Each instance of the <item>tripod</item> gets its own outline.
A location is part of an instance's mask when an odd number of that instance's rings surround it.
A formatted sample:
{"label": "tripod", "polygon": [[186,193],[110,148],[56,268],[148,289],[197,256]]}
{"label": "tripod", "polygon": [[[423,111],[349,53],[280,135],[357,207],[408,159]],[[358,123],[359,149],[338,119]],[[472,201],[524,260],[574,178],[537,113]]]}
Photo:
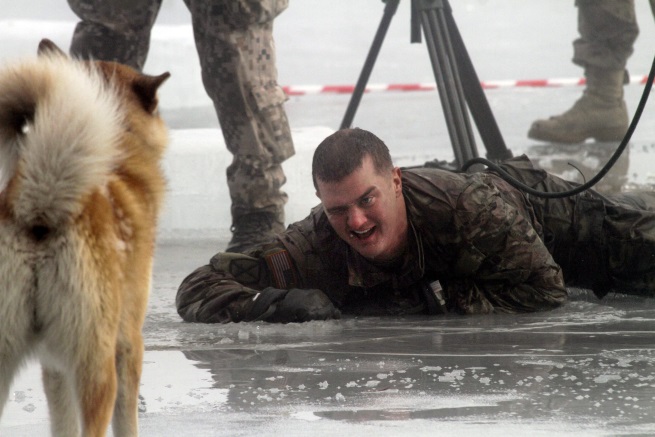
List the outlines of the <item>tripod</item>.
{"label": "tripod", "polygon": [[[488,159],[498,161],[512,157],[512,153],[506,146],[453,17],[451,8],[447,0],[412,0],[411,8],[411,42],[421,42],[421,27],[424,32],[430,58],[458,169],[469,159],[479,157],[466,106],[467,103],[486,149]],[[392,18],[396,11],[400,0],[387,0],[383,16],[341,124],[340,128],[350,127],[364,91]]]}

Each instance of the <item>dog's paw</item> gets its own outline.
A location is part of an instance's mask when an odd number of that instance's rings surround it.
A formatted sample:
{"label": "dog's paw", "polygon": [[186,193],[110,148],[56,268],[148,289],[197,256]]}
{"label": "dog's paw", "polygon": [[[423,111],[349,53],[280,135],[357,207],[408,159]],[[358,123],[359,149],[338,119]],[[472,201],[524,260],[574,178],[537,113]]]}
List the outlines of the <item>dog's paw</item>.
{"label": "dog's paw", "polygon": [[143,396],[139,393],[138,398],[138,410],[139,414],[143,414],[146,413],[147,410],[146,406],[146,402]]}

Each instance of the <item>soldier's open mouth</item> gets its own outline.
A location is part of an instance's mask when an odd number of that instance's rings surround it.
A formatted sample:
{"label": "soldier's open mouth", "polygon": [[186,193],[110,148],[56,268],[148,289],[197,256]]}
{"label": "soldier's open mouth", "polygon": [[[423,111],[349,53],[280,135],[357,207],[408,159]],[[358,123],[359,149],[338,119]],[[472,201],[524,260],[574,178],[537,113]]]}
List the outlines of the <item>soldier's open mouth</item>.
{"label": "soldier's open mouth", "polygon": [[371,227],[370,229],[363,231],[354,231],[354,230],[350,232],[351,236],[361,240],[365,239],[372,235],[373,232],[375,231],[376,227]]}

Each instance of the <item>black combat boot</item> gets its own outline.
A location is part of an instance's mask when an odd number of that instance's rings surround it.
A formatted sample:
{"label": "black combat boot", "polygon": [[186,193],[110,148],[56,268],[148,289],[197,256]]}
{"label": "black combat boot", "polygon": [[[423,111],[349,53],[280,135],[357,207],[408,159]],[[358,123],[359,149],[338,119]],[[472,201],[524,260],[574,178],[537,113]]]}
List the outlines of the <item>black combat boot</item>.
{"label": "black combat boot", "polygon": [[231,229],[233,234],[225,252],[243,253],[247,252],[273,240],[275,236],[284,230],[284,218],[277,214],[270,212],[251,212],[234,219]]}

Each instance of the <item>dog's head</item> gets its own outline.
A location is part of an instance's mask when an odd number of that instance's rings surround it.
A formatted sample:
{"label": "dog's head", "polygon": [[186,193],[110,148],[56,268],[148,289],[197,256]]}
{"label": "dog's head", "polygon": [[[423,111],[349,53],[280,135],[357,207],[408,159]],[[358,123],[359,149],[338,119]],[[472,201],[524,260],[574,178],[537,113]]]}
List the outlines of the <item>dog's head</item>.
{"label": "dog's head", "polygon": [[[114,62],[98,61],[89,61],[90,65],[102,72],[108,82],[118,87],[126,94],[138,101],[142,107],[144,111],[153,114],[156,112],[158,105],[157,92],[160,86],[170,77],[170,73],[166,72],[157,76],[153,76],[142,74],[128,66]],[[60,49],[55,43],[48,39],[43,39],[39,44],[37,51],[39,55],[54,55],[67,57],[67,54]]]}
{"label": "dog's head", "polygon": [[[154,158],[160,158],[166,141],[165,137],[167,133],[163,122],[159,116],[157,92],[160,86],[171,76],[168,72],[155,76],[143,74],[126,65],[115,62],[92,60],[86,62],[89,67],[100,73],[108,84],[115,89],[126,109],[126,130],[138,136],[140,140],[151,146],[150,151],[156,152]],[[54,55],[68,57],[54,42],[44,38],[40,43],[38,49],[38,55]]]}
{"label": "dog's head", "polygon": [[[34,185],[46,177],[42,169],[47,168],[50,179],[69,184],[81,193],[90,188],[88,175],[108,175],[118,167],[136,167],[139,162],[159,162],[168,142],[167,130],[158,112],[157,90],[170,75],[149,76],[115,62],[72,60],[50,40],[43,40],[39,45],[37,57],[20,60],[0,68],[0,210],[16,209],[20,186]],[[95,186],[102,186],[101,176],[94,178]],[[48,183],[40,183],[39,189],[48,189]],[[86,172],[77,172],[77,168],[86,168]],[[139,168],[130,168],[137,175]],[[85,164],[75,166],[72,161]]]}

